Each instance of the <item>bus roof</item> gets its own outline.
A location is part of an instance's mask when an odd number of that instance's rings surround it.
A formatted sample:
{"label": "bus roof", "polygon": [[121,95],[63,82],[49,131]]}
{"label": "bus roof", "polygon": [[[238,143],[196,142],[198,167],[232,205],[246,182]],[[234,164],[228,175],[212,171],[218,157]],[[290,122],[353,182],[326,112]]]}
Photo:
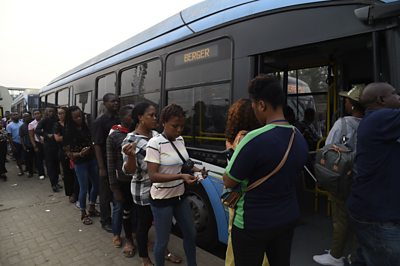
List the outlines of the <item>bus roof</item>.
{"label": "bus roof", "polygon": [[[45,92],[53,88],[58,87],[77,79],[108,67],[169,44],[191,35],[217,26],[226,23],[249,16],[260,13],[273,10],[279,10],[293,6],[324,2],[328,2],[330,0],[291,0],[269,1],[245,0],[232,0],[230,1],[204,1],[192,6],[119,44],[63,74],[53,80],[46,86],[41,89],[41,92]],[[387,0],[381,2],[393,2],[393,0]]]}

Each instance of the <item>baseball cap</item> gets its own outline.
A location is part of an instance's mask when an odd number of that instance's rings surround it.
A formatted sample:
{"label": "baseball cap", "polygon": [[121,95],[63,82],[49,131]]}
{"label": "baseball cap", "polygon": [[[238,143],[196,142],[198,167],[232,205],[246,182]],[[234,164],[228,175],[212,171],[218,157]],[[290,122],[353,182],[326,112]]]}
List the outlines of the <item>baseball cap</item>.
{"label": "baseball cap", "polygon": [[363,85],[354,85],[352,89],[349,91],[343,91],[339,92],[339,95],[353,100],[357,102],[358,102],[360,101],[360,97],[361,93],[365,86]]}

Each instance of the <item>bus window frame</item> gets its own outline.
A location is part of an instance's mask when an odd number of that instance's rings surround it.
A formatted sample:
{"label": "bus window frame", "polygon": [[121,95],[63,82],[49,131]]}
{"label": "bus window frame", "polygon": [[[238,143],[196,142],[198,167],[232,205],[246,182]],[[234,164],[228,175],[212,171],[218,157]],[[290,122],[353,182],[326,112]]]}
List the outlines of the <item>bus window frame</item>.
{"label": "bus window frame", "polygon": [[[165,70],[165,68],[164,63],[161,57],[154,57],[136,63],[123,68],[118,71],[118,76],[117,74],[118,82],[118,89],[117,87],[118,94],[120,98],[133,96],[137,96],[144,95],[148,93],[152,93],[159,92],[160,94],[160,101],[161,99],[161,94],[163,90],[163,81]],[[135,94],[134,92],[123,94],[121,94],[122,78],[122,74],[123,72],[134,68],[145,63],[152,62],[157,61],[155,60],[159,60],[161,68],[160,69],[161,73],[160,80],[160,86],[158,90],[150,91],[144,92],[146,93],[140,94],[141,93]]]}
{"label": "bus window frame", "polygon": [[[117,90],[118,77],[118,73],[115,71],[110,71],[100,76],[96,77],[95,82],[95,88],[94,92],[95,102],[94,100],[95,106],[95,117],[99,116],[98,111],[99,105],[98,107],[99,102],[103,102],[102,96],[100,100],[98,97],[99,85],[99,80],[112,74],[114,74],[115,78],[114,87],[114,92],[109,92],[107,91],[103,96],[107,93],[111,93],[116,94]],[[92,107],[93,109],[93,106]]]}
{"label": "bus window frame", "polygon": [[[61,106],[65,107],[66,106],[68,107],[70,104],[70,89],[72,88],[68,87],[65,87],[61,89],[56,92],[56,106],[61,107]],[[64,91],[67,90],[68,90],[67,97],[68,97],[67,99],[67,103],[62,105],[60,105],[59,100],[59,96],[60,92]]]}

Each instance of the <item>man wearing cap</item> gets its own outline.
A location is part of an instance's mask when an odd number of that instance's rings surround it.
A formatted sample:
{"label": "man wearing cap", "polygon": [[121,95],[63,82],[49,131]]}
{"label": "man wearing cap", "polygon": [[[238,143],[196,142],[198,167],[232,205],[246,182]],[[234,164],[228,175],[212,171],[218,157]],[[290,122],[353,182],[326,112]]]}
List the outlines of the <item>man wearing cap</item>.
{"label": "man wearing cap", "polygon": [[[356,151],[357,133],[359,124],[364,114],[364,107],[359,103],[362,86],[354,86],[350,91],[347,91],[340,92],[339,95],[344,97],[345,112],[350,115],[337,120],[329,133],[325,143],[326,145],[343,143],[343,138],[342,133],[346,131],[345,141],[354,153]],[[340,266],[344,265],[345,249],[346,243],[352,242],[353,234],[351,231],[344,200],[332,195],[331,198],[332,213],[333,233],[331,247],[327,253],[320,255],[313,256],[314,261],[322,265],[327,265]],[[347,127],[345,131],[341,131],[343,127]]]}
{"label": "man wearing cap", "polygon": [[347,201],[350,220],[354,228],[361,250],[360,254],[368,266],[400,265],[400,178],[399,174],[400,164],[400,97],[394,88],[389,83],[370,83],[362,92],[360,101],[366,108],[366,113],[358,128],[356,163],[357,174],[354,178],[350,196]]}

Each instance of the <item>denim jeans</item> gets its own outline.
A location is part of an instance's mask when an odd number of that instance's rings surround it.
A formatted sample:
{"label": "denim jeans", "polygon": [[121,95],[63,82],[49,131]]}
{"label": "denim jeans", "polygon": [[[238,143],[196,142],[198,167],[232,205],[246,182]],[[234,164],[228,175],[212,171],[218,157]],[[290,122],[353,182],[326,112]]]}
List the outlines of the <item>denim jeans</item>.
{"label": "denim jeans", "polygon": [[183,242],[187,263],[188,266],[196,266],[196,255],[195,236],[196,234],[193,220],[187,199],[181,199],[178,203],[162,207],[151,205],[156,233],[156,240],[154,246],[155,265],[160,266],[164,266],[165,256],[165,251],[167,247],[169,239],[172,222],[172,218],[175,217],[183,235]]}
{"label": "denim jeans", "polygon": [[384,223],[364,221],[349,215],[359,242],[359,257],[364,261],[367,266],[387,266],[400,265],[400,222],[394,223]]}
{"label": "denim jeans", "polygon": [[98,168],[96,160],[92,159],[92,160],[74,165],[74,166],[80,189],[79,194],[79,201],[81,210],[86,210],[86,196],[88,188],[88,183],[90,179],[90,181],[92,186],[90,191],[89,200],[91,204],[95,204],[98,192],[99,179],[98,172]]}
{"label": "denim jeans", "polygon": [[122,202],[119,202],[115,200],[113,201],[112,216],[112,231],[113,235],[121,235],[122,227],[122,210],[123,210],[122,206]]}

